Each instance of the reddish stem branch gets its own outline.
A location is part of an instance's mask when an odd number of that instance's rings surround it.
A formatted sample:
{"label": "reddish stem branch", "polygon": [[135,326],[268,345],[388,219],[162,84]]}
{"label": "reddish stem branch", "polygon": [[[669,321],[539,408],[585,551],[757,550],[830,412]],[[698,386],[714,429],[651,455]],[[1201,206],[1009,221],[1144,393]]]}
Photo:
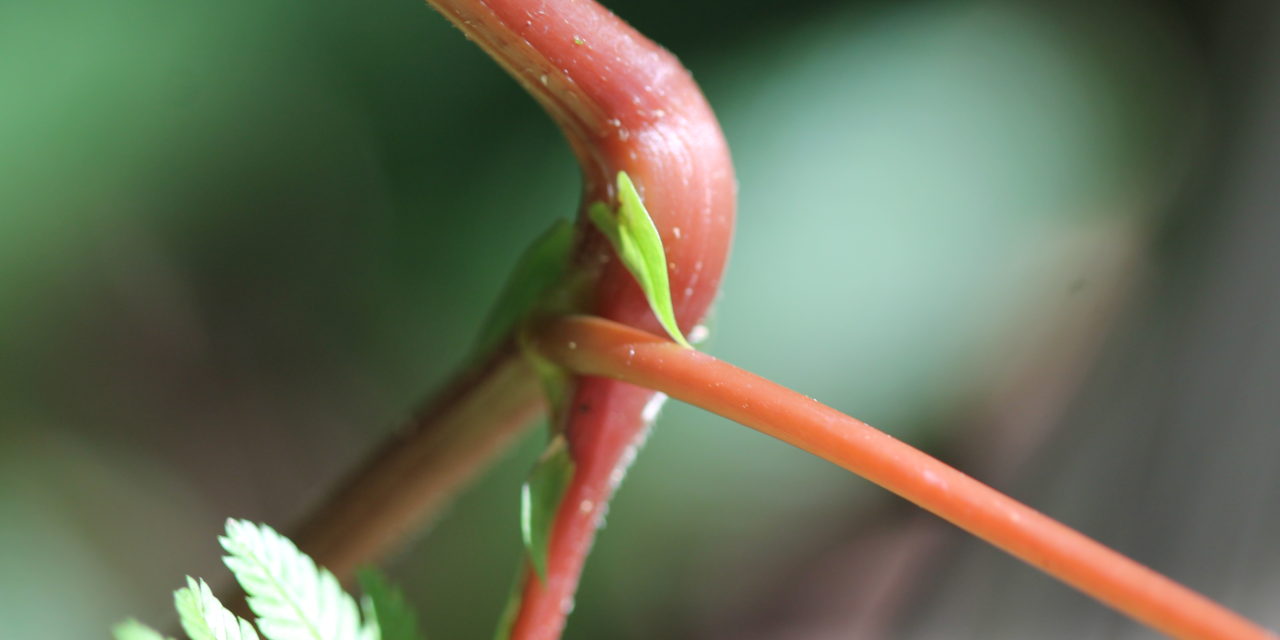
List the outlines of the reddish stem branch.
{"label": "reddish stem branch", "polygon": [[765,433],[837,464],[905,498],[1112,607],[1160,631],[1181,638],[1228,639],[1272,639],[1276,636],[1229,610],[987,486],[928,455],[864,423],[825,406],[812,399],[697,351],[682,348],[657,336],[598,318],[570,317],[553,322],[540,333],[539,348],[549,357],[578,374],[606,377],[657,390]]}
{"label": "reddish stem branch", "polygon": [[[732,235],[736,185],[727,147],[709,106],[689,74],[674,57],[595,2],[587,0],[427,0],[509,72],[540,103],[563,130],[584,171],[583,204],[614,201],[614,175],[625,170],[641,192],[666,247],[673,300],[679,324],[687,330],[698,322],[716,295]],[[459,382],[441,401],[415,419],[408,432],[383,446],[296,535],[303,549],[344,578],[357,563],[376,558],[423,521],[515,434],[541,404],[533,374],[507,353],[491,367]],[[612,486],[609,479],[643,425],[640,409],[653,393],[601,379],[576,384],[574,406],[592,405],[602,410],[575,413],[564,426],[578,470],[568,494],[592,501],[592,510],[561,515],[548,568],[557,589],[545,591],[531,579],[521,619],[540,618],[536,611],[559,609],[576,584],[577,574]],[[642,292],[603,237],[585,225],[574,254],[574,267],[586,292],[583,311],[651,330],[660,329]]]}
{"label": "reddish stem branch", "polygon": [[[664,245],[673,306],[678,323],[686,332],[699,322],[717,294],[732,237],[737,185],[727,145],[711,109],[690,74],[675,57],[592,0],[427,0],[480,46],[532,94],[560,126],[578,158],[584,175],[583,210],[593,202],[616,203],[615,175],[626,171],[641,195]],[[578,379],[556,427],[565,434],[576,469],[557,511],[548,544],[545,582],[526,571],[519,606],[510,629],[512,640],[553,640],[558,637],[576,588],[580,571],[612,491],[645,424],[643,409],[654,393],[605,379]],[[634,277],[616,257],[608,241],[581,219],[573,265],[582,279],[581,311],[650,331],[661,329]]]}
{"label": "reddish stem branch", "polygon": [[385,442],[293,535],[301,548],[344,581],[361,565],[384,555],[422,526],[450,499],[545,410],[545,402],[537,378],[523,357],[510,348],[497,353],[490,362],[463,376],[420,412],[402,434]]}

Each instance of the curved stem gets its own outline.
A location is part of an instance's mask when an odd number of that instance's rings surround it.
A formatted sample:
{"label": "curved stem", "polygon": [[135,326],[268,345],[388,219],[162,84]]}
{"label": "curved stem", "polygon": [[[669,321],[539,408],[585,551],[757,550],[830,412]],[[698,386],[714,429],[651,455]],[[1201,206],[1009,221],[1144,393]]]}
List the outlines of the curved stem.
{"label": "curved stem", "polygon": [[[428,0],[523,85],[560,126],[582,165],[584,184],[581,214],[594,202],[616,202],[615,174],[626,171],[643,199],[664,246],[675,318],[684,332],[698,323],[717,294],[732,237],[736,203],[736,182],[728,148],[716,119],[690,73],[673,56],[593,0]],[[565,435],[575,470],[554,517],[547,546],[546,581],[525,570],[519,607],[511,618],[510,637],[514,640],[553,640],[560,636],[584,561],[616,483],[646,425],[643,409],[654,392],[602,379],[577,379],[556,426]],[[605,239],[580,216],[574,265],[586,295],[578,310],[650,331],[662,330],[642,291]]]}
{"label": "curved stem", "polygon": [[[728,150],[717,122],[696,84],[676,58],[591,0],[427,0],[490,55],[542,105],[563,130],[583,169],[583,208],[595,201],[613,201],[616,172],[626,171],[644,197],[667,252],[676,319],[686,331],[699,321],[717,293],[732,234],[737,189]],[[508,350],[475,374],[461,379],[441,399],[416,417],[405,433],[382,446],[295,536],[302,548],[343,578],[358,564],[379,556],[428,517],[527,423],[543,406],[534,374]],[[594,510],[555,533],[548,567],[558,589],[545,591],[531,579],[520,619],[542,619],[533,611],[560,610],[560,602],[571,596],[579,568],[611,489],[609,478],[644,425],[640,409],[653,393],[599,380],[576,383],[572,403],[616,409],[575,413],[564,426],[578,469],[569,495],[592,496]],[[584,223],[575,252],[575,268],[589,292],[584,311],[653,331],[660,328],[635,280],[614,256],[606,240]],[[615,410],[625,404],[635,409],[629,416]]]}
{"label": "curved stem", "polygon": [[1277,637],[1225,608],[1048,517],[1008,497],[928,455],[864,423],[825,406],[812,399],[697,351],[680,347],[662,338],[598,318],[568,317],[549,324],[539,333],[538,348],[547,356],[578,374],[606,377],[658,391],[713,412],[829,460],[905,498],[1112,607],[1160,631],[1181,638],[1228,639],[1260,639]]}
{"label": "curved stem", "polygon": [[[691,75],[673,55],[592,0],[427,0],[491,56],[541,104],[562,129],[581,166],[584,180],[582,211],[595,201],[612,202],[615,198],[615,175],[625,170],[641,194],[659,232],[667,255],[672,298],[679,324],[686,331],[699,322],[716,296],[732,238],[737,187],[729,151],[717,120]],[[615,256],[606,239],[594,231],[581,214],[582,234],[575,267],[592,276],[586,312],[651,331],[661,330],[635,280]]]}

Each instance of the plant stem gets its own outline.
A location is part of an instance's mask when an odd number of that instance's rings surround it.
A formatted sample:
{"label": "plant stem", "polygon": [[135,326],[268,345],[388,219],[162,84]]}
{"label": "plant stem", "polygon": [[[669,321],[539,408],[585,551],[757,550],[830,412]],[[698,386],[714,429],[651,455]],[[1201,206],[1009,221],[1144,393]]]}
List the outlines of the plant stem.
{"label": "plant stem", "polygon": [[663,338],[599,318],[569,317],[552,322],[539,332],[538,347],[546,356],[578,374],[610,378],[659,391],[774,437],[837,464],[889,490],[1137,620],[1174,637],[1214,639],[1260,639],[1277,637],[1233,612],[991,488],[928,455],[868,425],[795,392],[695,350],[685,349]]}
{"label": "plant stem", "polygon": [[[737,187],[729,151],[717,121],[692,76],[671,53],[651,41],[592,0],[426,0],[486,52],[538,101],[562,130],[581,167],[583,178],[582,214],[594,202],[615,202],[617,172],[625,171],[637,187],[660,235],[668,260],[671,293],[678,323],[686,332],[699,322],[716,296],[732,238]],[[575,269],[587,276],[589,295],[584,311],[651,331],[662,331],[635,279],[615,256],[608,242],[580,215],[580,224],[585,228],[576,251]]]}
{"label": "plant stem", "polygon": [[[618,204],[617,174],[625,171],[641,196],[664,247],[674,315],[683,332],[698,324],[717,294],[732,237],[736,204],[736,182],[729,151],[716,118],[691,75],[672,54],[645,37],[602,6],[590,0],[427,0],[510,73],[547,111],[563,131],[580,164],[584,182],[573,268],[585,294],[575,310],[650,331],[662,330],[641,288],[605,238],[587,222],[585,214],[593,203]],[[510,619],[511,640],[553,640],[559,637],[587,553],[611,495],[646,424],[643,409],[655,393],[609,380],[596,378],[576,380],[564,405],[573,408],[556,418],[555,430],[564,434],[576,469],[557,508],[547,545],[546,581],[525,570],[519,606]]]}
{"label": "plant stem", "polygon": [[[595,2],[583,0],[427,0],[491,56],[541,104],[562,129],[583,171],[583,208],[595,201],[613,202],[616,172],[626,171],[643,194],[666,248],[676,316],[686,331],[699,321],[716,296],[732,233],[737,188],[732,166],[719,125],[693,79],[674,57]],[[347,478],[347,483],[294,533],[300,547],[344,579],[360,563],[376,558],[420,524],[535,416],[543,405],[535,375],[508,350],[481,370],[458,381],[434,406],[416,416],[406,433],[390,441]],[[580,474],[571,492],[585,491],[600,498],[596,509],[604,509],[610,472],[643,424],[639,411],[652,393],[629,388],[610,395],[614,383],[598,380],[574,389],[615,407],[625,399],[636,407],[634,415],[624,419],[615,412],[576,416],[568,430],[578,466],[599,471]],[[585,225],[574,254],[574,267],[589,292],[585,311],[652,330],[660,328],[635,280],[615,257],[606,239]],[[554,560],[557,575],[574,582],[582,559],[560,554]],[[584,553],[594,527],[579,527],[573,545]],[[586,478],[594,478],[598,486],[584,486]]]}
{"label": "plant stem", "polygon": [[496,455],[505,450],[526,426],[545,413],[545,401],[537,378],[525,359],[508,345],[481,366],[459,379],[416,415],[402,435],[390,439],[349,476],[347,482],[314,512],[293,536],[300,548],[345,581],[350,578],[358,566],[384,554],[420,527]]}

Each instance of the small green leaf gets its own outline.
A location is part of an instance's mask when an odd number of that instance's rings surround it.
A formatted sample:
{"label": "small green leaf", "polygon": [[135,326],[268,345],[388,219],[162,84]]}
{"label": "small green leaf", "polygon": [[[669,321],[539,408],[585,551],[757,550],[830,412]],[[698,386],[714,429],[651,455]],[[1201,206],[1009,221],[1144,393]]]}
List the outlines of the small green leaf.
{"label": "small green leaf", "polygon": [[666,257],[661,238],[634,185],[625,172],[619,172],[617,179],[619,206],[615,214],[602,202],[593,203],[588,209],[588,217],[610,241],[624,265],[637,280],[655,316],[673,340],[685,347],[691,347],[679,329],[675,316],[670,290]]}
{"label": "small green leaf", "polygon": [[551,418],[550,423],[554,429],[563,424],[562,416],[569,394],[572,377],[568,371],[544,356],[530,343],[528,335],[522,331],[519,337],[519,345],[526,361],[533,369],[540,381],[548,406]]}
{"label": "small green leaf", "polygon": [[181,625],[191,640],[258,640],[258,636],[251,624],[247,621],[234,615],[215,597],[207,583],[203,580],[198,581],[188,576],[187,587],[181,588],[174,592],[175,607],[179,615]]}
{"label": "small green leaf", "polygon": [[376,625],[380,632],[380,640],[421,640],[422,636],[416,614],[408,605],[402,592],[388,582],[380,572],[366,567],[358,572],[358,581],[364,594],[362,602],[366,620],[376,621]]}
{"label": "small green leaf", "polygon": [[520,570],[516,575],[509,590],[506,602],[499,617],[493,640],[509,640],[512,629],[519,613],[520,605],[522,600],[524,580],[523,581],[524,571]]}
{"label": "small green leaf", "polygon": [[218,539],[228,554],[223,559],[247,594],[248,605],[257,616],[257,626],[268,640],[370,640],[377,637],[377,628],[371,623],[361,624],[359,610],[354,599],[343,590],[335,576],[327,570],[319,567],[290,541],[267,525],[259,525],[243,520],[227,520],[226,535]]}
{"label": "small green leaf", "polygon": [[575,466],[570,456],[565,438],[557,434],[550,442],[538,460],[522,488],[521,499],[521,527],[522,539],[531,563],[540,578],[545,581],[549,539],[556,512],[573,475]]}
{"label": "small green leaf", "polygon": [[569,221],[560,219],[534,241],[522,254],[498,298],[485,320],[476,342],[476,353],[484,354],[495,347],[502,339],[506,337],[544,300],[547,293],[563,282],[568,269],[573,237],[573,226]]}
{"label": "small green leaf", "polygon": [[158,632],[142,623],[134,619],[129,619],[115,626],[112,631],[115,640],[168,640]]}

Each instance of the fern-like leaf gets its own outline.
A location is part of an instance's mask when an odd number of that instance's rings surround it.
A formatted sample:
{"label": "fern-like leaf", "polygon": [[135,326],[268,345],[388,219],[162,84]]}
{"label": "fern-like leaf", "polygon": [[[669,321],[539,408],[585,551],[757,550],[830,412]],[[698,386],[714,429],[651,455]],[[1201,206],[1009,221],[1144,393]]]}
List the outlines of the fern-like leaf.
{"label": "fern-like leaf", "polygon": [[388,582],[380,572],[372,569],[364,569],[358,572],[358,580],[364,594],[363,605],[366,620],[376,621],[376,626],[380,631],[380,640],[421,640],[423,636],[416,614],[408,605],[402,592]]}
{"label": "fern-like leaf", "polygon": [[115,640],[168,640],[158,632],[144,624],[134,619],[129,619],[115,626],[112,631],[113,636]]}
{"label": "fern-like leaf", "polygon": [[257,617],[257,627],[268,640],[372,640],[377,638],[376,623],[362,625],[356,601],[343,590],[333,573],[319,567],[290,541],[267,525],[256,525],[248,521],[231,519],[227,521],[226,534],[218,539],[228,554],[224,560],[248,595],[247,602]]}
{"label": "fern-like leaf", "polygon": [[174,591],[174,604],[179,615],[181,624],[191,640],[259,640],[257,634],[251,624],[245,620],[236,616],[223,606],[203,579],[198,581],[188,576],[186,587]]}

